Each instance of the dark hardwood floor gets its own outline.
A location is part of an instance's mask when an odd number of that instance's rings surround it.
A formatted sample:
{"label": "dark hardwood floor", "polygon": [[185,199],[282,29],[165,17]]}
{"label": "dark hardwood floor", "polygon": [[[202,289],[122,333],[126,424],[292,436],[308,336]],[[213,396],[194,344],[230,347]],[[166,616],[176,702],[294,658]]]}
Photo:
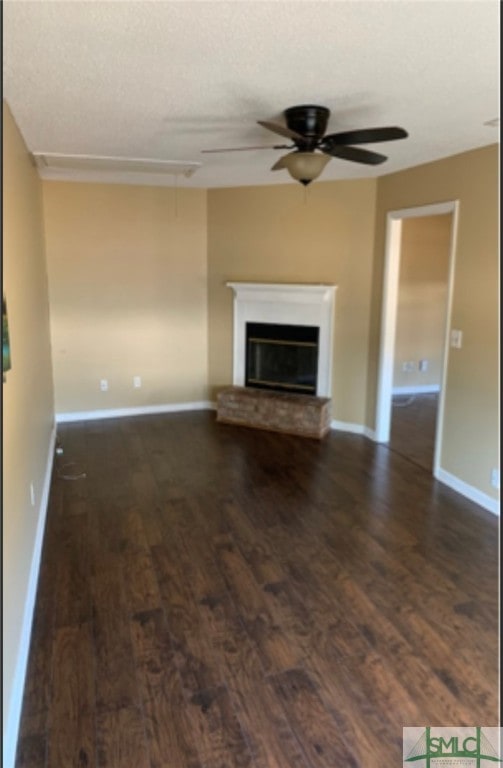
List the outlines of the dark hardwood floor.
{"label": "dark hardwood floor", "polygon": [[334,433],[319,441],[217,424],[214,413],[200,412],[61,425],[58,433],[65,455],[57,457],[48,512],[16,768],[388,768],[401,765],[403,725],[498,725],[498,525],[493,516],[433,480],[430,473],[397,454],[360,436]]}
{"label": "dark hardwood floor", "polygon": [[410,396],[393,396],[392,401],[392,414],[389,447],[393,450],[432,473],[435,443],[436,425],[439,395],[435,393]]}

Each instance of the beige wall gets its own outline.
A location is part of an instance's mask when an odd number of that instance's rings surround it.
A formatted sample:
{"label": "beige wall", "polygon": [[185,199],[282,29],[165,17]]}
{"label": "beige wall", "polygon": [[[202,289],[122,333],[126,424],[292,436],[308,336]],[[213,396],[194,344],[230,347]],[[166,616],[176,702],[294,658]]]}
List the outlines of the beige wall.
{"label": "beige wall", "polygon": [[[452,326],[464,332],[463,348],[449,351],[442,468],[496,499],[489,481],[491,468],[498,465],[499,385],[498,146],[488,147],[375,180],[316,183],[305,192],[300,185],[210,190],[179,190],[176,206],[172,189],[51,182],[44,184],[44,217],[41,204],[41,186],[8,108],[4,106],[3,272],[10,322],[12,365],[3,388],[4,724],[9,715],[38,516],[54,414],[47,282],[43,237],[45,219],[49,273],[54,372],[57,384],[57,411],[69,412],[204,400],[232,378],[232,294],[224,282],[234,280],[336,283],[337,289],[333,381],[334,419],[374,426],[386,217],[388,211],[457,199],[460,205]],[[143,388],[134,390],[132,376],[143,376]],[[99,392],[99,379],[109,379],[109,392]],[[30,481],[34,487],[36,506],[30,504]]]}
{"label": "beige wall", "polygon": [[225,286],[226,281],[299,282],[323,282],[337,284],[336,296],[333,383],[333,419],[362,424],[365,419],[373,241],[376,194],[376,182],[372,180],[336,182],[319,182],[305,190],[299,185],[288,185],[208,190],[209,380],[213,399],[219,387],[232,383],[232,290]]}
{"label": "beige wall", "polygon": [[[57,412],[63,413],[193,402],[207,399],[206,212],[206,191],[195,190],[102,184],[43,182],[44,203],[51,312],[51,324]],[[142,388],[133,388],[133,376],[141,376]],[[108,379],[108,392],[100,391],[100,379]]]}
{"label": "beige wall", "polygon": [[499,465],[498,442],[499,407],[498,266],[498,149],[495,145],[373,180],[316,183],[305,192],[299,185],[212,190],[208,191],[208,251],[209,379],[211,396],[232,380],[232,294],[225,281],[331,282],[337,284],[333,384],[333,418],[375,428],[375,415],[386,219],[389,211],[454,200],[460,200],[452,322],[451,326],[464,331],[464,344],[462,350],[449,350],[445,416],[441,467],[461,480],[496,499],[499,493],[489,485],[491,468]]}
{"label": "beige wall", "polygon": [[[23,614],[28,593],[29,579],[54,417],[47,283],[44,251],[40,181],[29,159],[26,147],[8,108],[4,101],[3,120],[3,286],[7,301],[12,360],[12,366],[2,387],[3,401],[3,656],[4,728],[14,709],[12,699],[21,692],[13,690],[15,670],[22,644]],[[35,503],[32,507],[29,483],[33,483]]]}
{"label": "beige wall", "polygon": [[[396,327],[393,386],[412,388],[419,386],[441,385],[442,363],[445,336],[448,280],[452,219],[452,214],[405,219],[402,224]],[[401,365],[406,362],[414,362],[414,371],[404,372]],[[427,360],[427,370],[423,372],[419,370],[419,360]]]}
{"label": "beige wall", "polygon": [[443,441],[440,463],[443,469],[495,499],[499,494],[490,485],[490,468],[499,466],[499,322],[498,177],[499,161],[497,144],[381,178],[378,185],[376,234],[371,327],[372,331],[369,349],[369,389],[367,423],[374,426],[377,364],[378,357],[386,218],[389,211],[459,199],[459,222],[457,236],[455,277],[451,328],[463,330],[464,341],[462,349],[449,349]]}

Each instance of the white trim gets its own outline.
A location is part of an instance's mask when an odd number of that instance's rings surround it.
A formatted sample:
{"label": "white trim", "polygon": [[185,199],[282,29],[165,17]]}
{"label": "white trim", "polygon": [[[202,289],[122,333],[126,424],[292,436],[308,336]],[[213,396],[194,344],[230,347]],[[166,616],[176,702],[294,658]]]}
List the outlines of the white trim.
{"label": "white trim", "polygon": [[442,360],[441,383],[441,387],[437,412],[435,431],[435,439],[433,463],[433,474],[435,475],[440,470],[441,454],[443,440],[444,416],[446,395],[448,366],[450,347],[450,331],[452,312],[454,290],[458,224],[459,218],[459,201],[454,201],[453,206],[452,213],[449,260],[449,268],[447,292],[446,312],[444,323],[444,342]]}
{"label": "white trim", "polygon": [[446,201],[441,203],[434,203],[410,208],[393,210],[389,212],[389,215],[398,220],[405,218],[418,218],[448,214],[453,212],[453,203],[458,201]]}
{"label": "white trim", "polygon": [[30,647],[31,634],[35,605],[42,549],[50,489],[56,437],[56,426],[54,422],[49,441],[44,480],[40,501],[37,524],[29,574],[27,593],[25,598],[21,633],[13,681],[11,698],[8,707],[3,747],[3,765],[7,768],[14,768],[26,674]]}
{"label": "white trim", "polygon": [[345,422],[337,420],[332,420],[330,426],[332,430],[362,435],[374,441],[376,440],[375,432],[366,426],[361,424],[355,423]]}
{"label": "white trim", "polygon": [[80,421],[104,419],[153,414],[213,409],[214,405],[209,401],[199,401],[193,402],[168,404],[100,410],[88,411],[66,412],[56,414],[56,423],[62,423]]}
{"label": "white trim", "polygon": [[[439,468],[433,473],[435,478],[470,500],[492,513],[499,516],[500,514],[500,502],[458,478],[445,470]],[[376,432],[361,424],[332,420],[330,426],[332,430],[362,435],[375,442],[378,442]]]}
{"label": "white trim", "polygon": [[432,384],[428,385],[405,386],[395,387],[392,388],[392,395],[407,395],[420,394],[439,393],[441,389],[439,384]]}
{"label": "white trim", "polygon": [[377,389],[376,434],[378,442],[389,442],[391,415],[391,391],[392,387],[397,307],[402,222],[393,218],[392,214],[388,214],[387,221],[385,253],[385,263],[381,326],[381,336],[378,385]]}
{"label": "white trim", "polygon": [[435,478],[470,500],[476,503],[488,511],[498,516],[500,515],[500,501],[486,494],[475,487],[468,484],[456,476],[439,467],[434,474]]}
{"label": "white trim", "polygon": [[250,322],[300,325],[319,327],[317,386],[316,396],[332,397],[331,377],[332,373],[334,311],[336,285],[329,284],[267,283],[227,282],[226,285],[232,289],[234,294],[233,317],[233,386],[245,386],[245,367],[246,323]]}
{"label": "white trim", "polygon": [[162,175],[157,173],[125,172],[78,170],[73,170],[59,171],[55,169],[49,169],[43,170],[37,169],[41,179],[52,181],[61,181],[77,183],[110,184],[175,188],[185,188],[186,184],[177,182],[181,175],[186,178],[187,174],[170,174]]}
{"label": "white trim", "polygon": [[372,429],[368,427],[364,427],[364,432],[363,434],[369,439],[375,442],[377,442],[377,438],[375,430]]}
{"label": "white trim", "polygon": [[146,184],[156,186],[173,186],[176,182],[173,177],[182,175],[188,178],[203,164],[199,162],[185,161],[165,161],[146,158],[131,158],[107,156],[73,155],[45,152],[33,152],[32,156],[35,162],[39,176],[43,179],[52,180],[103,183],[136,184]]}
{"label": "white trim", "polygon": [[355,434],[364,435],[366,429],[363,424],[345,422],[337,420],[331,420],[330,426],[332,430],[341,431]]}

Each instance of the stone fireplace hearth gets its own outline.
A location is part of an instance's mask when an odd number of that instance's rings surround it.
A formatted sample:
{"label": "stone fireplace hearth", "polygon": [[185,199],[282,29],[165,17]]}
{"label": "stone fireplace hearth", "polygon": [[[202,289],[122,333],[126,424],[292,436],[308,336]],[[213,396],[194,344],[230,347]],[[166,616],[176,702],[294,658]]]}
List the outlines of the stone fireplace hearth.
{"label": "stone fireplace hearth", "polygon": [[217,394],[217,421],[224,423],[250,427],[319,439],[325,436],[331,427],[330,399],[318,397],[232,386],[224,389]]}

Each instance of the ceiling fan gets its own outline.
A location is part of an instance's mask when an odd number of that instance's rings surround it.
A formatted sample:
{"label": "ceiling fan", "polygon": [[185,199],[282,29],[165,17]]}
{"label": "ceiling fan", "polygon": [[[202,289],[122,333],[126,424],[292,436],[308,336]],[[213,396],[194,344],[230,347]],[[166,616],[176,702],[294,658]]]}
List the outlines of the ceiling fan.
{"label": "ceiling fan", "polygon": [[387,157],[376,152],[354,146],[359,144],[383,142],[405,138],[409,135],[403,128],[392,126],[352,130],[337,133],[325,134],[330,111],[327,107],[314,105],[298,105],[284,110],[286,125],[274,122],[258,120],[258,124],[275,133],[291,140],[293,144],[287,145],[257,146],[207,150],[202,150],[207,153],[216,152],[243,151],[261,149],[288,149],[293,150],[279,159],[272,167],[273,171],[287,169],[293,178],[306,185],[318,177],[329,160],[333,157],[368,165],[377,165],[385,161]]}

